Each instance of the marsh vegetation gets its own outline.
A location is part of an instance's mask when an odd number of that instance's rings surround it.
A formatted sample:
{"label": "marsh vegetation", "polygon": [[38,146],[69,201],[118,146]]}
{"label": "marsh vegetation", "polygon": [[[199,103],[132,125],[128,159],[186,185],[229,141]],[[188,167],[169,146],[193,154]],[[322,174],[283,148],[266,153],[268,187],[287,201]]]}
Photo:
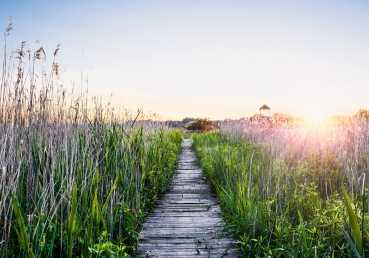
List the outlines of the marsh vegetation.
{"label": "marsh vegetation", "polygon": [[[23,41],[18,50],[8,53],[5,44],[0,90],[0,159],[1,172],[0,195],[0,257],[128,257],[134,254],[138,243],[139,228],[147,213],[170,181],[176,165],[176,159],[183,138],[179,131],[170,130],[155,122],[139,123],[147,117],[140,112],[132,112],[122,109],[117,111],[99,98],[89,96],[85,80],[79,87],[68,91],[60,78],[59,67],[56,61],[59,45],[54,52],[49,72],[45,51],[42,47],[33,52],[27,46]],[[5,40],[12,29],[10,24],[5,33]]]}
{"label": "marsh vegetation", "polygon": [[369,154],[369,121],[365,117],[357,116],[352,118],[324,124],[290,123],[264,123],[245,121],[230,121],[223,123],[219,132],[193,135],[193,144],[203,168],[216,191],[223,209],[224,217],[237,238],[243,257],[361,257],[368,254],[369,247],[368,178]]}

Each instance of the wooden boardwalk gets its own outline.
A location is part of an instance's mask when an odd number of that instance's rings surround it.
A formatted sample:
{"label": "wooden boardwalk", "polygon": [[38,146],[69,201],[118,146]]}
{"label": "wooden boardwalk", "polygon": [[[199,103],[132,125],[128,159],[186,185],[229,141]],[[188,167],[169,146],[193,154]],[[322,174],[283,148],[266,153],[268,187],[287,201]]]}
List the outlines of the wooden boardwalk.
{"label": "wooden boardwalk", "polygon": [[140,234],[139,257],[238,257],[236,250],[232,248],[234,241],[224,236],[223,227],[223,223],[216,197],[210,192],[210,188],[196,160],[195,154],[190,145],[190,140],[186,139],[178,158],[178,167],[168,191],[164,195],[156,204],[155,209],[153,214],[149,215]]}

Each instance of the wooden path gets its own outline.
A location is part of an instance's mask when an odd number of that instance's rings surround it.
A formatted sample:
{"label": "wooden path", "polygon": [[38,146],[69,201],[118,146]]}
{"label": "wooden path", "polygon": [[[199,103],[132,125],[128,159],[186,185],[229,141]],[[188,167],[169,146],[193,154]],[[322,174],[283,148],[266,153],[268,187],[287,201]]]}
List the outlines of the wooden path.
{"label": "wooden path", "polygon": [[190,140],[186,139],[178,158],[178,167],[168,191],[164,195],[156,204],[155,209],[153,214],[149,215],[140,234],[139,257],[238,257],[236,250],[232,248],[234,241],[224,236],[223,227],[223,223],[216,197],[210,192],[210,188],[196,160],[195,154],[190,145]]}

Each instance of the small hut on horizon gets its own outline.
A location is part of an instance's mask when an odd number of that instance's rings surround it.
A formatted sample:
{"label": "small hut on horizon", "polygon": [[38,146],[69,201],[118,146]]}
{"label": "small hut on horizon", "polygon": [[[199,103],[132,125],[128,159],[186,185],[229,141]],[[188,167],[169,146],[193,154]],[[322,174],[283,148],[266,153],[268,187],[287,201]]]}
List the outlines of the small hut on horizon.
{"label": "small hut on horizon", "polygon": [[262,110],[268,110],[269,112],[269,117],[270,115],[270,110],[271,108],[264,104],[259,110],[260,110],[260,115],[262,115]]}

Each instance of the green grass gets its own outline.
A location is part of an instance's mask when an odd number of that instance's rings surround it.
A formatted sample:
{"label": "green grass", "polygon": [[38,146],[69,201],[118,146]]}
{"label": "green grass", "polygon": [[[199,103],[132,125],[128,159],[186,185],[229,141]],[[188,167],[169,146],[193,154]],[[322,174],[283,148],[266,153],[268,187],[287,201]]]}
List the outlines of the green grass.
{"label": "green grass", "polygon": [[[368,256],[369,244],[367,236],[369,217],[365,207],[367,192],[361,194],[361,187],[353,190],[351,200],[348,194],[341,190],[340,184],[344,181],[348,185],[355,186],[337,172],[331,170],[335,167],[337,171],[341,169],[335,160],[329,155],[318,156],[314,155],[306,156],[305,160],[275,159],[274,154],[281,157],[281,153],[276,153],[272,142],[252,142],[224,130],[219,133],[214,133],[193,135],[192,142],[202,167],[217,193],[227,225],[233,232],[239,244],[241,257],[356,257],[356,253]],[[327,170],[331,171],[328,179],[326,175]],[[324,189],[320,188],[325,179]],[[356,217],[361,218],[359,223]],[[351,244],[348,238],[353,239]]]}
{"label": "green grass", "polygon": [[[113,129],[103,128],[98,141],[94,140],[95,131],[89,138],[85,137],[86,132],[71,132],[72,139],[67,138],[58,145],[51,146],[55,138],[47,136],[39,136],[43,139],[33,140],[30,144],[26,141],[24,146],[32,146],[23,150],[24,159],[21,164],[12,164],[7,175],[16,179],[12,182],[8,182],[4,189],[14,188],[13,205],[8,206],[12,198],[2,198],[3,211],[11,215],[13,206],[16,216],[10,234],[18,228],[18,238],[7,237],[7,248],[3,251],[4,257],[15,255],[19,244],[25,253],[30,250],[38,257],[50,255],[50,247],[53,246],[52,255],[59,253],[69,257],[84,255],[84,257],[92,256],[90,250],[98,241],[98,235],[107,232],[107,239],[118,246],[124,246],[127,253],[133,254],[138,243],[138,230],[147,213],[170,181],[176,165],[176,160],[182,138],[180,132],[159,129],[149,133],[142,128],[130,130],[128,136],[118,127]],[[5,216],[0,220],[6,222]],[[6,232],[5,226],[1,232]]]}

